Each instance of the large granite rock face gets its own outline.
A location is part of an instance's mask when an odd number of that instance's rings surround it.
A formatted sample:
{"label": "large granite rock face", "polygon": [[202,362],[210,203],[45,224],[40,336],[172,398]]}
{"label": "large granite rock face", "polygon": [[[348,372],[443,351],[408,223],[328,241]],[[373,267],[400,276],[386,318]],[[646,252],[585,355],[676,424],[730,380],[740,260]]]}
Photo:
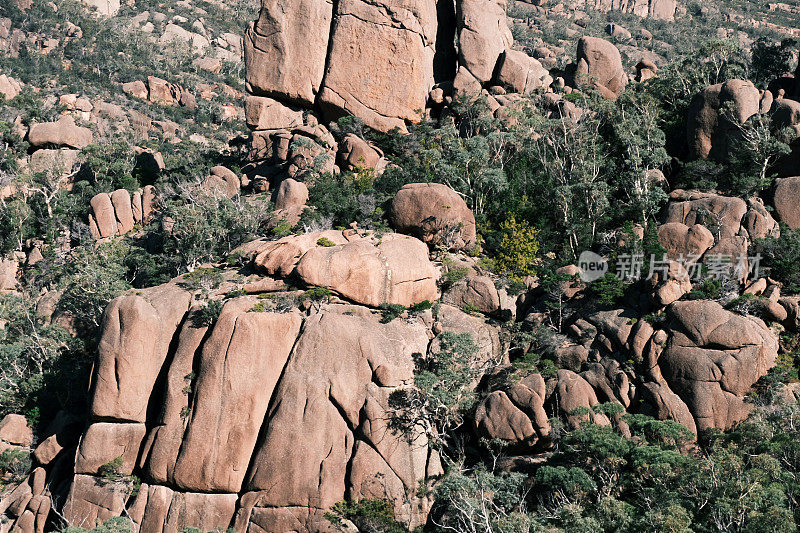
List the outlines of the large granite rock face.
{"label": "large granite rock face", "polygon": [[343,0],[338,3],[331,35],[331,45],[323,86],[318,103],[325,117],[333,119],[349,114],[358,116],[369,126],[384,132],[396,127],[404,130],[406,121],[419,120],[419,111],[424,109],[429,89],[434,83],[433,61],[435,52],[437,21],[436,4],[434,0],[395,0],[391,2],[368,2],[360,0]]}
{"label": "large granite rock face", "polygon": [[[44,493],[45,477],[60,486],[57,510],[73,524],[88,526],[125,513],[141,531],[174,532],[189,527],[265,531],[326,531],[331,527],[323,513],[342,499],[376,498],[391,501],[397,518],[412,528],[425,523],[432,501],[418,494],[420,484],[442,474],[440,459],[420,430],[401,431],[391,426],[390,394],[414,386],[415,359],[435,348],[431,311],[386,322],[376,307],[387,301],[407,305],[436,297],[438,272],[428,258],[428,246],[416,238],[392,233],[379,236],[348,229],[247,244],[255,272],[246,286],[262,296],[231,294],[231,283],[243,283],[233,269],[223,270],[223,284],[204,292],[182,276],[162,286],[126,293],[110,303],[104,315],[94,373],[90,420],[79,440],[76,433],[71,444],[57,433],[36,454],[48,467],[0,499],[0,515],[12,506],[26,517],[14,514],[15,527],[45,523],[49,507],[37,518],[40,501],[30,502]],[[326,286],[357,304],[336,300],[309,305],[283,281],[263,276],[264,271]],[[24,417],[11,416],[0,425],[0,441],[31,442],[21,437]],[[501,343],[481,341],[496,328],[480,320],[486,331],[475,335],[487,358],[498,359]],[[210,318],[204,309],[208,298],[224,302],[218,316]],[[144,482],[137,491],[130,475],[138,476]],[[453,308],[452,312],[468,320],[479,320]]]}
{"label": "large granite rock face", "polygon": [[[506,22],[506,0],[375,0],[303,0],[298,3],[285,0],[263,0],[259,17],[245,33],[245,55],[247,89],[251,96],[248,107],[248,124],[258,130],[292,127],[298,119],[301,108],[314,109],[327,121],[350,115],[358,116],[369,127],[384,132],[396,128],[401,130],[422,119],[433,84],[453,82],[459,66],[468,78],[479,85],[488,83],[493,79],[499,59],[505,52],[512,53],[513,38]],[[547,71],[530,59],[522,62],[518,56],[515,65],[507,64],[505,82],[525,93],[550,82]]]}
{"label": "large granite rock face", "polygon": [[492,79],[498,60],[505,50],[510,48],[513,43],[513,38],[506,22],[506,14],[507,4],[506,0],[462,0],[457,3],[457,25],[459,49],[459,64],[481,83],[487,83]]}
{"label": "large granite rock face", "polygon": [[727,160],[732,141],[739,132],[738,126],[754,115],[759,112],[761,95],[751,81],[734,80],[720,84],[708,86],[693,98],[690,105],[687,126],[687,132],[691,158],[710,158],[720,161]]}
{"label": "large granite rock face", "polygon": [[324,75],[332,15],[333,3],[329,0],[264,0],[258,19],[248,30],[245,37],[245,54],[246,80],[248,89],[252,94],[272,97],[288,102],[295,102],[309,106],[313,105]]}
{"label": "large granite rock face", "polygon": [[699,431],[712,428],[729,429],[749,415],[749,406],[742,400],[750,387],[774,365],[777,354],[777,340],[760,319],[735,315],[725,310],[717,302],[703,301],[677,302],[670,307],[670,314],[674,321],[672,337],[659,361],[665,378],[672,388],[688,406],[695,418]]}

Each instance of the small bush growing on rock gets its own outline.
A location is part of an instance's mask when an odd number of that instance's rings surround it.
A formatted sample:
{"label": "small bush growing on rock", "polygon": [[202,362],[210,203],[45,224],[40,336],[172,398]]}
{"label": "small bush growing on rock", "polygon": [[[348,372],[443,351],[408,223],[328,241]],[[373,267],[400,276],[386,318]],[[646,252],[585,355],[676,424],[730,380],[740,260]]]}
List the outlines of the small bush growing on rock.
{"label": "small bush growing on rock", "polygon": [[605,276],[591,283],[589,287],[590,293],[596,297],[599,304],[610,308],[616,306],[622,299],[625,293],[627,286],[625,282],[612,273],[607,273]]}
{"label": "small bush growing on rock", "polygon": [[403,533],[407,531],[401,524],[396,521],[392,505],[388,501],[377,499],[365,499],[355,502],[346,500],[336,503],[324,516],[336,528],[341,531],[349,531],[345,526],[345,520],[352,522],[360,531],[368,531],[376,533]]}
{"label": "small bush growing on rock", "polygon": [[88,530],[78,526],[70,526],[60,531],[60,533],[86,533],[91,530],[94,533],[133,533],[133,523],[129,518],[123,517],[114,517],[102,524],[90,530]]}
{"label": "small bush growing on rock", "polygon": [[272,307],[271,303],[267,301],[261,301],[256,303],[250,310],[250,312],[257,312],[261,313],[270,311]]}
{"label": "small bush growing on rock", "polygon": [[432,308],[433,304],[428,300],[424,300],[408,307],[408,311],[411,313],[419,313]]}
{"label": "small bush growing on rock", "polygon": [[219,300],[210,300],[206,305],[197,311],[194,317],[194,324],[198,327],[210,326],[216,322],[223,308],[223,302]]}
{"label": "small bush growing on rock", "polygon": [[[0,480],[2,480],[8,477],[8,481],[13,482],[18,481],[30,471],[32,464],[30,454],[22,449],[14,448],[10,448],[0,453]],[[2,481],[0,481],[0,488],[2,486]]]}
{"label": "small bush growing on rock", "polygon": [[98,474],[102,477],[108,480],[117,480],[122,478],[121,470],[123,465],[123,460],[121,456],[119,456],[99,467]]}
{"label": "small bush growing on rock", "polygon": [[329,239],[325,237],[322,237],[317,240],[316,244],[320,246],[327,247],[332,247],[337,245],[334,242]]}
{"label": "small bush growing on rock", "polygon": [[455,284],[465,278],[469,271],[469,269],[465,267],[460,267],[458,268],[448,268],[447,272],[442,276],[441,281],[442,286],[446,288],[451,286]]}
{"label": "small bush growing on rock", "polygon": [[380,307],[382,314],[381,323],[388,323],[397,318],[401,315],[406,311],[406,307],[402,305],[398,304],[393,304],[383,303]]}
{"label": "small bush growing on rock", "polygon": [[552,360],[544,358],[539,354],[535,352],[530,352],[513,362],[514,369],[527,374],[535,372],[541,374],[545,378],[554,377],[557,373],[558,368]]}
{"label": "small bush growing on rock", "polygon": [[191,290],[203,290],[207,291],[218,287],[222,282],[223,278],[221,272],[215,268],[204,267],[202,268],[198,268],[183,276],[183,282],[186,287]]}
{"label": "small bush growing on rock", "polygon": [[332,295],[332,293],[330,289],[326,287],[314,287],[306,291],[298,298],[302,301],[309,300],[319,302],[329,300]]}
{"label": "small bush growing on rock", "polygon": [[710,278],[706,279],[699,285],[694,286],[692,290],[685,296],[686,299],[691,300],[704,300],[709,299],[714,300],[720,297],[722,287],[720,281]]}

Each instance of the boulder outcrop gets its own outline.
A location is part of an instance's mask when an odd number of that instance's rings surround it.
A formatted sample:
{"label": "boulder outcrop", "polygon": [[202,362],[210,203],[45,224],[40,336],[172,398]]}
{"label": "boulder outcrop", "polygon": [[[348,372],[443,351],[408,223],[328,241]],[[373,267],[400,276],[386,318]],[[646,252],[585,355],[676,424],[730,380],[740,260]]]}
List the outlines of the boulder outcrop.
{"label": "boulder outcrop", "polygon": [[671,338],[659,360],[659,365],[667,382],[686,404],[696,420],[697,429],[701,431],[711,428],[728,429],[745,418],[749,412],[749,407],[742,399],[752,385],[774,365],[777,354],[777,340],[760,319],[735,315],[723,309],[718,303],[709,301],[677,302],[671,305],[669,311],[674,324]]}
{"label": "boulder outcrop", "polygon": [[[732,141],[738,134],[738,126],[760,111],[760,93],[751,81],[731,80],[724,83],[707,87],[694,97],[690,105],[687,127],[690,157],[697,159],[710,158],[721,161],[727,160]],[[732,108],[730,112],[726,111],[728,107]]]}
{"label": "boulder outcrop", "polygon": [[474,216],[462,197],[445,185],[434,183],[414,183],[403,186],[396,194],[391,205],[391,218],[396,231],[412,234],[433,246],[442,246],[448,249],[465,250],[476,245],[476,229]]}
{"label": "boulder outcrop", "polygon": [[93,136],[91,130],[77,125],[71,116],[64,116],[57,121],[49,123],[37,123],[30,126],[27,138],[31,146],[35,148],[58,147],[64,147],[76,149],[81,149],[92,143]]}
{"label": "boulder outcrop", "polygon": [[582,37],[578,42],[576,63],[570,78],[570,85],[577,88],[584,87],[589,87],[599,91],[605,98],[616,99],[626,86],[628,79],[623,67],[620,52],[613,44],[600,38],[590,37]]}
{"label": "boulder outcrop", "polygon": [[113,237],[131,232],[136,224],[145,224],[149,222],[153,213],[156,194],[155,189],[151,184],[132,193],[125,189],[120,189],[110,193],[99,193],[90,200],[90,207],[91,211],[88,217],[89,228],[92,236],[95,240]]}

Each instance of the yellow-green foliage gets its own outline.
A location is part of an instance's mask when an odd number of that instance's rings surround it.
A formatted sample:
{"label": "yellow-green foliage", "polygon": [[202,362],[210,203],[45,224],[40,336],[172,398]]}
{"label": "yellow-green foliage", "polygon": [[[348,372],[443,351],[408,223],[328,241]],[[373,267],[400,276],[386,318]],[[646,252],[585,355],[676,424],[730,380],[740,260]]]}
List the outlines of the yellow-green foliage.
{"label": "yellow-green foliage", "polygon": [[493,261],[495,268],[501,273],[505,273],[515,278],[520,278],[536,274],[535,263],[538,258],[539,246],[538,231],[525,221],[518,222],[513,214],[509,214],[500,227],[502,238]]}

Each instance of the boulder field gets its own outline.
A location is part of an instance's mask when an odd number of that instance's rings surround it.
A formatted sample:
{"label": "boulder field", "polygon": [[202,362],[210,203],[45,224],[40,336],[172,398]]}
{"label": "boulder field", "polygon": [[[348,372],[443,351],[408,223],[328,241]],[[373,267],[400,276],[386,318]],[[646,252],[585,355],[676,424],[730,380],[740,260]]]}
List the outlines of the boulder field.
{"label": "boulder field", "polygon": [[[339,501],[369,498],[389,500],[398,519],[411,528],[426,523],[432,498],[418,491],[421,483],[432,487],[443,472],[441,459],[420,424],[412,429],[394,423],[393,392],[414,390],[415,365],[443,348],[443,334],[468,333],[477,346],[476,364],[493,370],[475,386],[481,399],[465,428],[478,436],[504,440],[523,455],[548,451],[552,417],[560,416],[573,428],[587,420],[626,429],[623,418],[590,410],[599,403],[616,402],[626,411],[677,421],[695,433],[711,428],[729,429],[745,418],[749,410],[743,396],[776,363],[777,335],[758,318],[734,314],[713,301],[680,301],[667,305],[663,320],[652,323],[628,309],[586,310],[573,318],[562,346],[556,349],[559,371],[547,377],[533,371],[515,380],[504,379],[509,357],[500,324],[528,308],[537,297],[536,287],[513,298],[464,255],[466,278],[452,285],[439,283],[441,272],[453,266],[438,262],[439,253],[414,236],[349,229],[304,234],[247,243],[232,254],[243,267],[208,265],[157,287],[130,291],[112,301],[104,313],[87,420],[60,423],[32,450],[36,468],[25,481],[0,497],[0,510],[17,531],[42,531],[52,509],[73,525],[88,525],[124,514],[146,532],[179,531],[186,527],[231,528],[239,532],[334,531],[324,512]],[[0,423],[0,446],[23,448],[34,445],[23,417],[12,415]],[[694,225],[672,239],[679,245],[708,246],[714,241]],[[397,318],[387,318],[384,303],[409,308]],[[397,194],[395,209],[406,204],[410,188]],[[423,237],[430,226],[410,224],[409,231]],[[414,211],[425,221],[424,204]]]}
{"label": "boulder field", "polygon": [[325,122],[349,115],[356,115],[369,127],[384,132],[418,122],[436,91],[450,95],[459,89],[477,93],[494,81],[511,86],[518,92],[529,92],[538,87],[546,87],[553,81],[538,61],[511,49],[514,41],[506,19],[507,0],[459,0],[455,3],[435,0],[388,2],[309,0],[263,0],[259,16],[246,33],[244,50],[250,124],[261,130],[289,129],[301,123],[303,109],[313,109],[321,114]]}

